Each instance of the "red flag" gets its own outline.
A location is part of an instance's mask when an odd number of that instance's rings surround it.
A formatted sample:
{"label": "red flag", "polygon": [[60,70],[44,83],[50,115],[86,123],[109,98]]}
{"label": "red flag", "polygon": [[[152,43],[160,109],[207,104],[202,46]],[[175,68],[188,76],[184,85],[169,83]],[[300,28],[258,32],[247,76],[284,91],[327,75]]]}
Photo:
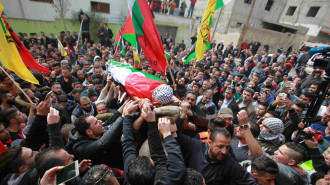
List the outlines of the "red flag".
{"label": "red flag", "polygon": [[67,40],[66,41],[67,47],[68,49],[68,53],[70,57],[71,55],[71,49],[69,44]]}
{"label": "red flag", "polygon": [[7,148],[0,140],[0,155],[4,153],[7,149]]}
{"label": "red flag", "polygon": [[133,24],[137,35],[138,35],[139,42],[148,61],[152,69],[165,73],[166,64],[166,60],[163,45],[161,41],[156,27],[149,7],[146,0],[136,0],[132,1],[129,1],[129,8],[132,19]]}
{"label": "red flag", "polygon": [[25,65],[30,68],[41,72],[48,73],[50,74],[51,72],[46,68],[39,64],[30,53],[27,49],[18,38],[17,36],[6,20],[2,14],[2,17],[6,26],[10,33],[20,55]]}
{"label": "red flag", "polygon": [[150,9],[152,12],[154,4],[154,0],[152,0],[151,4],[150,5]]}

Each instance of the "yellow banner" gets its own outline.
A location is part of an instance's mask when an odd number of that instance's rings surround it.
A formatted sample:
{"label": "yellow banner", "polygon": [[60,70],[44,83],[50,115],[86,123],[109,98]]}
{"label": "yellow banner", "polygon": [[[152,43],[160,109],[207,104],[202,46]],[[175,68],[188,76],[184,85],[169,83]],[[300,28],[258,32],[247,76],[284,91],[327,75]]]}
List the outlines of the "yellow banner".
{"label": "yellow banner", "polygon": [[133,61],[138,64],[140,64],[140,62],[139,58],[136,53],[134,49],[133,51]]}
{"label": "yellow banner", "polygon": [[197,38],[195,51],[196,53],[196,57],[197,61],[199,61],[203,59],[204,54],[207,42],[208,42],[211,28],[212,24],[213,17],[216,5],[217,0],[208,0],[208,3],[206,8],[205,11],[200,29],[199,33]]}
{"label": "yellow banner", "polygon": [[[37,79],[36,79],[25,65],[20,56],[17,49],[15,44],[12,39],[10,32],[7,29],[2,18],[0,20],[1,27],[0,34],[0,58],[1,62],[5,68],[7,68],[12,71],[23,80],[36,84],[39,84]],[[0,13],[2,13],[3,9],[2,3],[0,1]]]}

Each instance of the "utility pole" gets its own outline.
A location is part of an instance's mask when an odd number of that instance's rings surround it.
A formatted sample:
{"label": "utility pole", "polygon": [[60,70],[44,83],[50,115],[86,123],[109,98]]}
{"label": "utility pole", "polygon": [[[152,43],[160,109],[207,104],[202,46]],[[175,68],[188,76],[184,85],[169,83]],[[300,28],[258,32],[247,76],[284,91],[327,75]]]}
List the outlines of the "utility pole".
{"label": "utility pole", "polygon": [[213,33],[211,36],[211,43],[213,40],[214,36],[217,29],[218,24],[221,14],[223,10],[223,6],[222,8],[221,6],[220,11],[216,22]]}
{"label": "utility pole", "polygon": [[244,25],[243,29],[240,35],[238,42],[236,46],[239,47],[240,47],[240,45],[242,42],[246,32],[247,28],[249,24],[249,23],[253,10],[256,0],[253,0],[253,2],[249,13],[248,18],[245,24]]}

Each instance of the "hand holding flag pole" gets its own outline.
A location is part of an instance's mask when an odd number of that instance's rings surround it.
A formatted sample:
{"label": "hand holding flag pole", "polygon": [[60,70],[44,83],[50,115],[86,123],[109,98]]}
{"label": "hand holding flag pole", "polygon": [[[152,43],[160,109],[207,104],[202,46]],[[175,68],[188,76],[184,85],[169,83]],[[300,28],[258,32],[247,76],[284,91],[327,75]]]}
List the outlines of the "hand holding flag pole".
{"label": "hand holding flag pole", "polygon": [[1,65],[0,68],[13,82],[25,96],[31,104],[35,103],[33,102],[32,101],[29,97],[22,89],[17,83],[6,71],[6,69],[5,71]]}

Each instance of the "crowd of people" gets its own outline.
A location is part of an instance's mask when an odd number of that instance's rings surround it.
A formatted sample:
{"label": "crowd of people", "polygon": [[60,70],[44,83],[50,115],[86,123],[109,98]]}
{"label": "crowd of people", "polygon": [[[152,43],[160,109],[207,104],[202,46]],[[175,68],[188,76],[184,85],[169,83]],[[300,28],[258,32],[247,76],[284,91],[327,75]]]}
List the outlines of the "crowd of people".
{"label": "crowd of people", "polygon": [[[175,8],[177,8],[177,6],[180,10],[178,14],[180,16],[184,17],[187,7],[188,7],[186,2],[183,0],[180,5],[177,5],[176,1],[174,0],[169,1],[167,0],[153,0],[149,2],[151,10],[154,12],[165,14],[174,15]],[[198,0],[190,0],[190,5],[188,11],[187,17],[193,18],[192,17],[192,16],[196,2]]]}
{"label": "crowd of people", "polygon": [[[244,41],[240,48],[213,41],[210,49],[205,52],[203,60],[199,61],[193,59],[187,64],[183,59],[190,51],[184,41],[176,43],[168,34],[162,38],[165,51],[170,53],[166,74],[153,70],[143,54],[139,54],[140,63],[137,70],[159,77],[166,82],[166,94],[176,97],[169,101],[156,104],[154,99],[137,99],[129,96],[121,97],[124,88],[108,72],[106,66],[109,60],[133,65],[133,47],[125,41],[125,56],[115,51],[116,47],[105,24],[101,24],[99,31],[99,42],[90,40],[89,33],[89,17],[81,12],[83,23],[83,43],[77,43],[77,33],[61,32],[59,38],[63,45],[71,44],[72,55],[62,56],[57,47],[57,40],[54,35],[46,36],[43,32],[39,38],[37,34],[19,34],[20,39],[42,66],[50,70],[50,74],[33,71],[34,76],[38,79],[39,85],[32,84],[19,78],[8,70],[15,83],[0,71],[0,98],[1,102],[0,123],[0,174],[1,184],[17,185],[28,184],[54,184],[56,177],[56,172],[75,160],[79,161],[79,177],[69,181],[65,184],[129,184],[134,185],[163,184],[206,185],[219,184],[280,184],[329,184],[330,150],[330,109],[327,97],[314,119],[309,122],[304,121],[309,107],[322,83],[322,70],[316,69],[313,74],[307,75],[304,68],[309,58],[308,52],[295,49],[287,52],[281,49],[272,54],[268,45],[252,41]],[[303,137],[303,133],[313,133],[313,138]],[[23,94],[15,84],[19,84],[28,97]],[[196,35],[191,38],[192,45],[196,40]]]}

